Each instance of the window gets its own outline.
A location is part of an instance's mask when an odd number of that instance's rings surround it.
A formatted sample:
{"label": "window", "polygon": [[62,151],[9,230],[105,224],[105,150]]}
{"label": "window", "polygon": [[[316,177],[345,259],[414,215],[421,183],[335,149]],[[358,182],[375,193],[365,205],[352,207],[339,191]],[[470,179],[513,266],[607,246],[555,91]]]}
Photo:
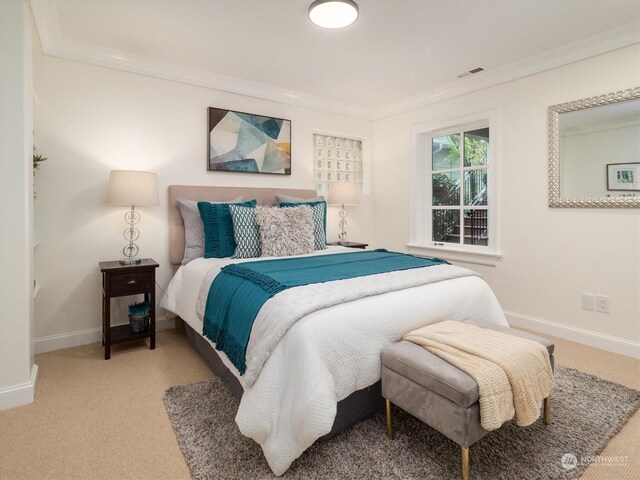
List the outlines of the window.
{"label": "window", "polygon": [[488,246],[489,237],[487,200],[489,127],[469,131],[461,131],[431,138],[432,225],[432,238],[433,242]]}
{"label": "window", "polygon": [[432,128],[436,125],[418,125],[413,129],[414,153],[414,177],[410,247],[427,250],[432,254],[452,259],[493,265],[499,256],[496,246],[494,179],[495,159],[492,134],[495,130],[491,113],[462,121],[451,122],[454,126],[443,128]]}
{"label": "window", "polygon": [[363,179],[362,141],[360,140],[331,135],[316,134],[314,136],[314,177],[317,191],[325,195],[328,193],[328,184],[335,182],[353,182],[358,184],[362,193]]}

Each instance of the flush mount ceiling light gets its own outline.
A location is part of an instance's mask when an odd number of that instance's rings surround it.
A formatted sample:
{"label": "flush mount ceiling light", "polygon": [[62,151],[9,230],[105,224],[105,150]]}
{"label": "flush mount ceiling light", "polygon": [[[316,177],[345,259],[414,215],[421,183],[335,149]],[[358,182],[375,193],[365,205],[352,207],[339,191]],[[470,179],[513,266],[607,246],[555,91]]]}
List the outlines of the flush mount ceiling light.
{"label": "flush mount ceiling light", "polygon": [[320,27],[333,29],[336,28],[342,28],[350,25],[357,20],[359,11],[358,6],[353,0],[316,0],[310,5],[308,13],[310,21]]}

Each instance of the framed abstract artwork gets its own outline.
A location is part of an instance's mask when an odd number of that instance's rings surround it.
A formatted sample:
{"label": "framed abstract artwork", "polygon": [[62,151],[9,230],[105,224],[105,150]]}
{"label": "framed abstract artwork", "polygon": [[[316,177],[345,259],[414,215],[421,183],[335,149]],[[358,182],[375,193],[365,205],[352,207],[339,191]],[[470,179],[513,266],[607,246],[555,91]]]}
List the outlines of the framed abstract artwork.
{"label": "framed abstract artwork", "polygon": [[291,175],[291,121],[289,120],[217,108],[208,107],[208,148],[207,171],[223,171]]}

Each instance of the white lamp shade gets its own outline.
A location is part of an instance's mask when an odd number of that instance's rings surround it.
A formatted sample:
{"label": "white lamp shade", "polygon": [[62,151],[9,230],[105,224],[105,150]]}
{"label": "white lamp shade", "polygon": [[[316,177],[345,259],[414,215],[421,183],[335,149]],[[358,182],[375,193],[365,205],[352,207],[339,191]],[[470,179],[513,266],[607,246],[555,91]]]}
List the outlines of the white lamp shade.
{"label": "white lamp shade", "polygon": [[107,204],[118,205],[130,205],[143,206],[158,205],[159,201],[157,183],[157,177],[155,173],[149,172],[121,170],[112,170],[110,174],[107,198]]}
{"label": "white lamp shade", "polygon": [[359,204],[359,188],[357,183],[331,183],[329,186],[328,199],[330,204],[335,205],[355,205]]}

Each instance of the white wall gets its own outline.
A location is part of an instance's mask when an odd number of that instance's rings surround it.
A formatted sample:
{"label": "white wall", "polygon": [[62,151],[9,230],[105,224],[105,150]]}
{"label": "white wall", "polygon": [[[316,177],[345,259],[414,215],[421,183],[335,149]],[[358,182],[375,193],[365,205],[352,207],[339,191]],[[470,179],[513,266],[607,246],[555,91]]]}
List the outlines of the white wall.
{"label": "white wall", "polygon": [[[513,320],[585,339],[593,333],[637,343],[640,338],[640,215],[638,210],[604,209],[550,209],[547,205],[547,106],[639,85],[640,46],[635,46],[384,119],[372,122],[55,58],[36,51],[34,60],[35,90],[39,98],[35,113],[35,136],[39,151],[50,158],[37,177],[36,235],[41,242],[36,257],[36,277],[43,282],[36,304],[35,336],[41,339],[91,329],[93,333],[100,325],[100,281],[97,261],[118,258],[122,249],[123,209],[104,205],[109,170],[119,168],[152,170],[158,173],[161,192],[161,206],[142,209],[140,252],[161,262],[158,281],[165,288],[173,271],[168,264],[166,187],[171,184],[192,184],[312,188],[312,131],[328,131],[365,138],[365,150],[373,151],[373,162],[366,165],[373,189],[349,214],[349,239],[402,251],[408,239],[409,157],[410,127],[416,123],[458,117],[496,108],[498,115],[497,148],[499,160],[499,246],[504,255],[496,267],[469,265],[482,273]],[[289,178],[206,171],[206,107],[214,106],[292,119],[293,174]],[[580,310],[580,292],[610,295],[612,312],[608,315]],[[330,239],[336,236],[337,214],[333,208],[328,222]]]}
{"label": "white wall", "polygon": [[0,361],[0,410],[32,402],[34,393],[35,369],[31,345],[31,335],[33,322],[32,213],[32,70],[31,16],[25,1],[0,2],[0,119]]}
{"label": "white wall", "polygon": [[[365,138],[365,167],[370,169],[372,122],[317,111],[56,58],[36,51],[34,61],[34,88],[39,100],[35,110],[35,138],[39,152],[48,157],[37,176],[36,234],[41,242],[37,251],[37,275],[42,284],[36,303],[35,337],[39,338],[40,350],[63,345],[66,340],[46,337],[100,328],[101,284],[98,261],[121,258],[124,208],[104,205],[110,169],[134,169],[155,171],[158,175],[161,206],[141,208],[140,256],[155,258],[161,265],[158,274],[159,284],[165,289],[174,271],[168,263],[167,186],[173,184],[290,188],[313,188],[313,130],[328,131]],[[292,176],[282,176],[206,171],[207,145],[207,109],[210,105],[292,120]],[[371,196],[363,195],[361,206],[350,210],[350,239],[368,241],[373,237],[373,213]],[[337,237],[337,210],[331,206],[328,224],[330,240]],[[94,331],[83,338],[98,340]]]}
{"label": "white wall", "polygon": [[561,197],[601,197],[637,193],[633,192],[607,191],[607,164],[616,163],[627,163],[640,161],[640,125],[632,125],[618,128],[568,136],[560,138],[561,166]]}
{"label": "white wall", "polygon": [[[380,120],[374,123],[374,174],[373,181],[376,246],[404,250],[409,235],[410,127],[417,123],[458,117],[493,109],[498,112],[497,151],[499,166],[498,193],[499,230],[498,239],[503,256],[496,267],[465,265],[480,272],[493,289],[505,310],[517,314],[508,316],[511,321],[582,341],[601,340],[600,346],[615,345],[637,349],[640,338],[640,211],[636,209],[554,209],[548,208],[547,169],[547,108],[552,105],[640,85],[640,44],[504,84]],[[610,296],[610,315],[581,310],[581,291]]]}

